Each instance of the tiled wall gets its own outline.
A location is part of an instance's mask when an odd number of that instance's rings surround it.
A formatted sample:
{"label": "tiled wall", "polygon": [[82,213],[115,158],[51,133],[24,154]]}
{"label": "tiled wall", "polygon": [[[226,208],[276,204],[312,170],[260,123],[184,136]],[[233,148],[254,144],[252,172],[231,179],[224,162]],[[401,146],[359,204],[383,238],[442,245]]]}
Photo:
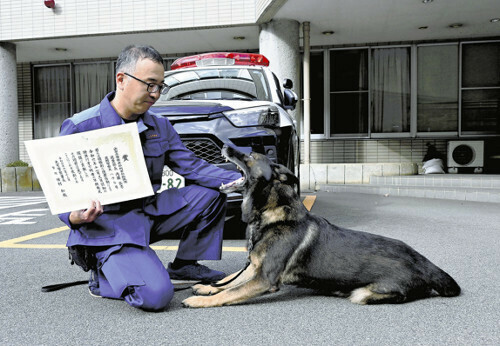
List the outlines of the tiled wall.
{"label": "tiled wall", "polygon": [[[427,150],[427,142],[435,145],[437,150],[446,156],[447,140],[423,139],[405,139],[373,140],[317,140],[311,141],[311,150],[310,157],[311,163],[352,163],[401,162],[421,162]],[[300,148],[303,150],[303,144]],[[304,157],[303,151],[301,155]]]}
{"label": "tiled wall", "polygon": [[0,41],[5,40],[43,38],[63,36],[84,35],[172,29],[247,24],[254,24],[256,17],[256,2],[252,0],[103,0],[56,0],[56,9],[45,8],[43,0],[24,0],[20,1],[0,0]]}
{"label": "tiled wall", "polygon": [[31,71],[31,67],[29,63],[24,63],[20,64],[17,64],[18,92],[18,110],[19,132],[19,153],[20,159],[26,162],[30,162],[24,145],[24,140],[31,140],[33,137],[33,123],[32,119],[33,115],[32,106],[32,94]]}
{"label": "tiled wall", "polygon": [[272,20],[277,11],[281,8],[282,5],[289,0],[255,0],[256,12],[256,21],[260,23],[264,23]]}

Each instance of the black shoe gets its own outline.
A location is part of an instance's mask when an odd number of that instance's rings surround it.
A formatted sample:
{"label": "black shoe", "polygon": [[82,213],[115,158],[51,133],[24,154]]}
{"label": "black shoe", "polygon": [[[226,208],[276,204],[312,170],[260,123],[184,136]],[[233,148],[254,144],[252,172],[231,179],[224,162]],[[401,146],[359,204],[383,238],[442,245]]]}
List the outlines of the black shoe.
{"label": "black shoe", "polygon": [[99,284],[98,274],[96,271],[92,270],[91,269],[89,282],[88,284],[89,294],[94,297],[103,297],[100,295]]}
{"label": "black shoe", "polygon": [[203,265],[197,263],[183,266],[177,269],[173,269],[171,265],[173,263],[169,263],[167,269],[171,279],[173,280],[192,281],[213,282],[218,281],[226,277],[226,274],[220,271],[210,269]]}

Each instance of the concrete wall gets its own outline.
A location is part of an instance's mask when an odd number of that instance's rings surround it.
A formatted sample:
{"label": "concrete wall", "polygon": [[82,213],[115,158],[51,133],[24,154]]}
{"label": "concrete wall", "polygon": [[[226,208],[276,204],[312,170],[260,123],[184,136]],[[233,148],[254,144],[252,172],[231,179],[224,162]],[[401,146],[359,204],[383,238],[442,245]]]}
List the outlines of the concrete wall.
{"label": "concrete wall", "polygon": [[[274,72],[281,84],[285,78],[291,79],[294,84],[293,90],[297,93],[300,100],[300,88],[301,72],[300,70],[301,58],[299,42],[300,32],[299,34],[300,23],[294,20],[281,19],[279,20],[273,20],[260,26],[259,45],[259,52],[267,57],[270,62],[269,68]],[[301,111],[301,102],[299,101],[295,110],[291,111],[291,115],[299,122]]]}
{"label": "concrete wall", "polygon": [[16,49],[15,45],[7,42],[0,42],[0,135],[2,146],[0,153],[0,168],[11,162],[17,160],[19,156],[19,151],[18,144],[19,140],[18,129],[18,104],[17,81]]}
{"label": "concrete wall", "polygon": [[301,190],[319,190],[319,185],[334,184],[369,184],[371,176],[393,176],[416,175],[419,171],[419,167],[417,163],[377,163],[343,164],[317,164],[301,165],[300,170]]}
{"label": "concrete wall", "polygon": [[[374,164],[320,164],[300,165],[301,190],[314,190],[319,188],[319,185],[332,184],[368,184],[371,176],[389,176],[412,175],[418,174],[419,165],[415,163],[378,163]],[[32,167],[9,167],[0,169],[0,192],[33,191],[41,191],[40,183]]]}

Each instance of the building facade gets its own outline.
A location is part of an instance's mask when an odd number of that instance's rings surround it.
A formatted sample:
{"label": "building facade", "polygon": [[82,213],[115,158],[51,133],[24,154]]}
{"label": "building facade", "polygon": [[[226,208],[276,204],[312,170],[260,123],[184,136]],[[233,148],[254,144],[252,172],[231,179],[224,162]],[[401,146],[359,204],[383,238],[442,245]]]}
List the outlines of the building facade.
{"label": "building facade", "polygon": [[[0,0],[0,140],[4,149],[0,155],[0,166],[19,159],[30,162],[23,144],[26,140],[56,136],[62,121],[73,114],[98,103],[105,94],[114,89],[114,62],[120,50],[128,44],[151,44],[164,56],[166,69],[179,56],[210,51],[257,51],[267,56],[271,62],[270,66],[280,79],[291,77],[301,100],[304,94],[310,95],[306,115],[311,130],[301,136],[308,143],[310,163],[422,162],[429,142],[445,155],[448,140],[484,140],[485,173],[500,173],[500,22],[500,2],[487,0],[472,4],[462,0],[451,1],[389,0],[378,1],[358,0],[349,2],[313,0],[306,3],[298,0],[169,0],[137,1],[114,0],[52,1],[34,0],[19,2]],[[294,115],[303,129],[305,108],[301,102]],[[310,73],[302,73],[305,59]]]}

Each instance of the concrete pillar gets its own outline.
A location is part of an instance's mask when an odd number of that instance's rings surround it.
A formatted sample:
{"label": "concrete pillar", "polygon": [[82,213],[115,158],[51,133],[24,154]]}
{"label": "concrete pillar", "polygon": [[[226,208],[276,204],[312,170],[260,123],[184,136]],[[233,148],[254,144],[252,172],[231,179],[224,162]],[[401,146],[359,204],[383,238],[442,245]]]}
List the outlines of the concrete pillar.
{"label": "concrete pillar", "polygon": [[303,161],[306,165],[310,164],[310,100],[311,102],[310,93],[310,22],[303,22],[303,40],[304,44],[303,65],[303,90],[303,98],[304,102],[303,107],[303,124],[304,156]]}
{"label": "concrete pillar", "polygon": [[0,131],[0,169],[6,166],[6,164],[19,159],[19,145],[18,122],[18,104],[17,81],[16,52],[16,48],[14,44],[5,42],[0,42]]}
{"label": "concrete pillar", "polygon": [[[270,61],[270,68],[277,76],[281,84],[286,77],[293,81],[294,85],[293,89],[301,101],[300,85],[301,87],[301,76],[300,65],[301,61],[300,50],[300,40],[299,36],[300,28],[300,24],[298,21],[286,19],[277,19],[261,25],[260,27],[259,46],[260,53],[266,56]],[[300,129],[301,108],[302,106],[300,100],[295,110],[291,112],[297,122],[298,129]]]}

